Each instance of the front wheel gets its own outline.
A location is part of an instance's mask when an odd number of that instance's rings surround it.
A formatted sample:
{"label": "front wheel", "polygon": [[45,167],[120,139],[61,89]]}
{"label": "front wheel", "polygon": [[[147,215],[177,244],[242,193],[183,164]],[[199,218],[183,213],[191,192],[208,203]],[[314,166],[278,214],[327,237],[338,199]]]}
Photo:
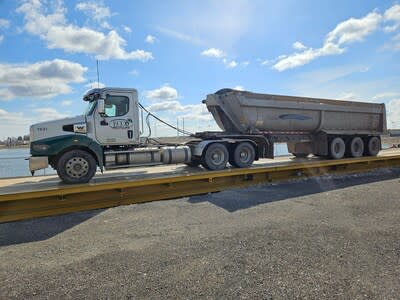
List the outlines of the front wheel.
{"label": "front wheel", "polygon": [[97,165],[95,160],[91,154],[83,150],[70,150],[61,155],[57,163],[57,173],[63,182],[68,184],[87,183],[95,175]]}

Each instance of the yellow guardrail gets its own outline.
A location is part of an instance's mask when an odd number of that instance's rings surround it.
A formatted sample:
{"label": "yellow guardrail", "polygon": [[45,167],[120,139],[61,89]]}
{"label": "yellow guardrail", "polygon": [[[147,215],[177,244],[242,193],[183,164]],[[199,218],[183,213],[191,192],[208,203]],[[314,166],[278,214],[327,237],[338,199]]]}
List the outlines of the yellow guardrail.
{"label": "yellow guardrail", "polygon": [[353,159],[328,160],[313,162],[293,163],[281,166],[261,167],[255,167],[244,169],[229,169],[221,171],[206,172],[188,175],[172,176],[150,179],[88,184],[56,187],[51,189],[36,191],[21,192],[10,194],[0,194],[0,223],[26,219],[94,209],[104,208],[158,200],[162,200],[180,197],[219,191],[231,188],[247,186],[255,184],[278,181],[283,181],[296,178],[316,176],[328,173],[332,174],[367,171],[378,168],[400,167],[400,154],[377,157],[365,157]]}

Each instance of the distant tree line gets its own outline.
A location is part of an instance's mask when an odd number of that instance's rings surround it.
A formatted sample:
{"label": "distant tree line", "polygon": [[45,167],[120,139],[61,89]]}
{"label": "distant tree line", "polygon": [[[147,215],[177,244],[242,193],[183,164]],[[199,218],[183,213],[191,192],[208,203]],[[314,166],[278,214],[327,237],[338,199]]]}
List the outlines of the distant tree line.
{"label": "distant tree line", "polygon": [[8,147],[12,147],[29,144],[29,135],[22,135],[24,136],[13,137],[15,136],[9,137],[5,138],[7,139],[1,140],[0,141],[0,145]]}

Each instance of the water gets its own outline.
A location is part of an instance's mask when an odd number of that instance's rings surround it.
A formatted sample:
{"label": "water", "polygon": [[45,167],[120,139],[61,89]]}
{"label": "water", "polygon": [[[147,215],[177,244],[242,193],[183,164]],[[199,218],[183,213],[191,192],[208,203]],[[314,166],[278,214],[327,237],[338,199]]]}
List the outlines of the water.
{"label": "water", "polygon": [[[12,148],[10,149],[0,149],[0,178],[14,177],[18,177],[31,176],[29,169],[29,164],[28,160],[24,160],[30,156],[29,152],[29,148]],[[274,156],[287,155],[288,153],[286,144],[275,144]],[[47,175],[57,173],[50,167],[44,170],[39,170],[35,172],[35,176],[38,175]]]}
{"label": "water", "polygon": [[[29,169],[29,161],[24,159],[30,156],[29,152],[29,148],[12,148],[10,149],[0,149],[0,178],[15,177],[31,176]],[[35,171],[35,175],[43,175],[54,174],[55,172],[51,167],[44,170]]]}

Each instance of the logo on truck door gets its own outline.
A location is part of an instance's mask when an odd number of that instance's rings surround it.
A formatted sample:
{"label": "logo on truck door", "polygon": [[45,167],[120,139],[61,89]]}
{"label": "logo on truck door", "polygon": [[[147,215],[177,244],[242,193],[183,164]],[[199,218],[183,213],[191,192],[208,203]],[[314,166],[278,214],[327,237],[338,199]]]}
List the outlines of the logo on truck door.
{"label": "logo on truck door", "polygon": [[114,129],[127,129],[131,127],[132,127],[132,120],[130,119],[115,119],[109,122],[109,127],[110,127]]}

